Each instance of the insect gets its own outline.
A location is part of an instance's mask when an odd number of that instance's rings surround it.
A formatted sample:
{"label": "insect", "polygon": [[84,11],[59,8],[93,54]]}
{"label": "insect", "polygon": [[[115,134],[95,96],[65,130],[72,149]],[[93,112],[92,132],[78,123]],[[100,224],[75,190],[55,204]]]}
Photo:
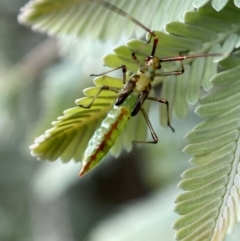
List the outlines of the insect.
{"label": "insect", "polygon": [[[141,65],[136,55],[136,54],[141,48],[141,47],[132,53],[132,59],[140,65],[140,69],[126,82],[126,77],[127,67],[123,65],[111,70],[98,75],[91,75],[94,76],[101,76],[116,70],[121,69],[123,74],[123,78],[122,80],[124,85],[123,89],[119,90],[105,85],[101,87],[96,95],[88,105],[79,105],[83,108],[90,108],[102,91],[112,91],[119,94],[113,107],[102,122],[101,126],[97,129],[90,140],[82,158],[82,167],[78,176],[82,176],[96,166],[101,161],[111,148],[131,117],[133,117],[140,112],[143,114],[153,139],[152,141],[135,141],[135,143],[158,143],[158,138],[145,111],[142,106],[145,100],[156,101],[165,104],[167,109],[167,113],[168,125],[174,133],[174,130],[170,123],[169,116],[169,102],[165,99],[161,99],[149,96],[152,86],[151,84],[156,76],[180,75],[184,73],[184,67],[182,61],[187,59],[214,56],[222,56],[225,54],[211,54],[187,55],[183,56],[180,54],[179,56],[161,59],[154,55],[158,44],[158,38],[155,33],[145,26],[139,21],[122,10],[105,1],[99,1],[98,3],[127,18],[150,34],[150,39],[145,43],[148,44],[153,38],[153,47],[150,56],[147,56],[143,65]],[[179,70],[168,72],[156,72],[161,69],[161,64],[164,62],[170,62],[173,61],[180,61],[181,67]]]}

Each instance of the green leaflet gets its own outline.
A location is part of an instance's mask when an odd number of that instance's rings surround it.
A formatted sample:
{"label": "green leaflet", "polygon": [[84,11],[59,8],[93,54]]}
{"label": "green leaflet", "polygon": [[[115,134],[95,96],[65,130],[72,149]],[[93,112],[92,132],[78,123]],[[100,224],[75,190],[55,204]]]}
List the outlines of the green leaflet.
{"label": "green leaflet", "polygon": [[191,168],[184,172],[182,175],[183,178],[192,178],[197,176],[201,176],[208,172],[210,172],[214,170],[216,168],[218,168],[229,163],[232,164],[234,158],[233,154],[228,153],[226,154],[220,158],[218,158],[214,159],[203,165]]}
{"label": "green leaflet", "polygon": [[189,38],[198,39],[204,42],[208,42],[214,40],[217,36],[216,32],[210,29],[205,28],[200,26],[191,25],[187,25],[183,23],[177,22],[172,22],[167,24],[166,25],[166,30],[170,33],[176,35],[184,35],[184,36]]}
{"label": "green leaflet", "polygon": [[203,129],[196,129],[186,135],[185,138],[193,143],[196,143],[209,140],[210,138],[211,140],[222,135],[226,133],[228,133],[236,129],[239,129],[240,125],[240,120],[239,118],[235,118],[237,119],[234,119],[216,126]]}
{"label": "green leaflet", "polygon": [[225,7],[225,6],[228,2],[228,0],[220,0],[222,1],[217,0],[213,0],[212,3],[213,3],[213,7],[218,11],[219,11]]}

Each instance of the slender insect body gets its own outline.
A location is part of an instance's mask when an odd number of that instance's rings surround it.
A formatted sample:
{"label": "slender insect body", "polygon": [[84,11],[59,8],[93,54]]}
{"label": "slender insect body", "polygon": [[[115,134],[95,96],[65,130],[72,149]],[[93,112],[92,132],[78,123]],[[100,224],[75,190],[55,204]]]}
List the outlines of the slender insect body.
{"label": "slender insect body", "polygon": [[105,119],[102,121],[101,125],[95,132],[88,144],[88,146],[83,155],[82,162],[82,167],[79,173],[79,177],[83,175],[97,165],[104,157],[108,152],[113,145],[120,134],[125,127],[129,118],[131,117],[131,111],[135,104],[137,100],[137,96],[135,93],[131,93],[125,101],[119,106],[114,105],[107,115]]}
{"label": "slender insect body", "polygon": [[140,93],[150,87],[150,91],[151,89],[151,82],[152,82],[151,78],[151,74],[149,72],[145,71],[146,70],[142,68],[142,69],[137,72],[136,79],[136,85],[134,91],[135,91],[139,94],[142,94]]}
{"label": "slender insect body", "polygon": [[155,74],[155,70],[159,68],[159,59],[156,57],[149,57],[146,62],[146,66],[138,70],[136,75],[133,75],[120,92],[119,97],[113,107],[102,122],[101,126],[96,130],[93,136],[89,142],[88,146],[83,155],[82,162],[82,167],[79,174],[81,176],[90,170],[100,162],[114,144],[117,138],[120,134],[126,125],[128,120],[131,116],[135,116],[140,110],[151,89],[151,83],[154,79]]}
{"label": "slender insect body", "polygon": [[[146,65],[137,71],[137,74],[133,75],[123,89],[120,91],[119,96],[115,104],[120,105],[127,97],[133,91],[140,96],[144,93],[145,98],[142,102],[139,107],[141,107],[144,101],[147,97],[151,89],[151,84],[154,79],[155,75],[155,71],[160,68],[160,61],[158,57],[154,56],[151,56],[146,58]],[[133,115],[136,115],[140,109],[140,108],[137,110],[133,110],[135,114]]]}
{"label": "slender insect body", "polygon": [[134,76],[138,77],[136,79],[136,86],[134,90],[135,91],[139,94],[146,90],[146,91],[150,92],[151,88],[151,84],[154,79],[155,75],[155,71],[158,69],[160,69],[160,61],[158,57],[156,56],[151,56],[146,59],[146,66],[142,68],[137,71],[137,75]]}

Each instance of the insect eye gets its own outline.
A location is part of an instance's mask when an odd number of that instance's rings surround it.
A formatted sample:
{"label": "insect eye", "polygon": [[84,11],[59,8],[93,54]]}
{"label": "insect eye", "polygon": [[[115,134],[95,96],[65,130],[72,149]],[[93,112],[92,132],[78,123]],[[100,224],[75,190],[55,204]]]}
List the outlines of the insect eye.
{"label": "insect eye", "polygon": [[146,56],[145,62],[147,63],[152,59],[149,55],[147,58]]}

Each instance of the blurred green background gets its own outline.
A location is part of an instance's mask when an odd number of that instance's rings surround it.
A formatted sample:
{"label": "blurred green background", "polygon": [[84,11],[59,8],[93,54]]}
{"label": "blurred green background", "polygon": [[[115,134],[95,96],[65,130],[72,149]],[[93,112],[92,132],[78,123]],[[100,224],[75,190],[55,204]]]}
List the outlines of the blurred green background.
{"label": "blurred green background", "polygon": [[[82,178],[77,177],[81,163],[41,162],[30,156],[28,146],[33,143],[34,137],[43,133],[46,129],[51,127],[50,123],[60,116],[65,109],[75,106],[74,100],[83,96],[82,89],[92,85],[92,80],[88,75],[103,71],[101,57],[104,53],[109,53],[116,43],[110,40],[104,43],[95,39],[93,46],[91,39],[83,38],[75,44],[68,44],[67,40],[60,42],[56,40],[32,31],[28,28],[18,24],[17,17],[19,10],[27,1],[19,0],[0,0],[0,156],[0,241],[43,241],[66,240],[70,241],[83,240],[101,241],[106,240],[117,241],[152,240],[173,240],[174,231],[170,228],[177,215],[173,213],[174,199],[179,192],[177,184],[180,180],[180,175],[189,165],[186,157],[181,151],[186,144],[182,137],[199,121],[194,114],[189,114],[187,120],[183,122],[173,119],[173,125],[176,131],[174,135],[169,129],[160,128],[158,119],[153,112],[149,114],[159,138],[158,145],[136,146],[130,154],[123,151],[118,160],[109,155],[100,165],[87,175]],[[227,240],[238,240],[232,236]],[[153,105],[152,110],[158,106]],[[123,38],[118,40],[123,43]]]}

